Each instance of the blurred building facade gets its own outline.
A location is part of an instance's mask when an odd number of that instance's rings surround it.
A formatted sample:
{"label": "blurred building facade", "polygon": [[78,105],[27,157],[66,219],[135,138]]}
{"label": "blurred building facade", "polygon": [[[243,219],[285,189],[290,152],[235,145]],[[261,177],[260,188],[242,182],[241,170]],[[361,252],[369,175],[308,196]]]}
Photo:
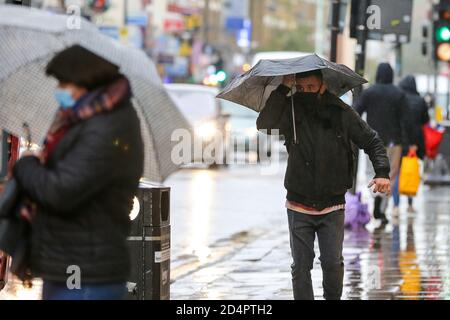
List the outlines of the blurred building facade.
{"label": "blurred building facade", "polygon": [[251,19],[254,27],[253,31],[252,48],[257,51],[261,49],[268,50],[276,45],[281,46],[276,41],[282,34],[289,34],[293,39],[297,38],[299,41],[288,40],[284,48],[279,48],[279,50],[312,51],[314,48],[317,27],[317,14],[318,8],[322,1],[318,0],[250,0],[250,5]]}
{"label": "blurred building facade", "polygon": [[326,49],[328,44],[326,25],[328,1],[324,0],[37,0],[44,9],[60,12],[70,12],[70,8],[79,7],[83,15],[97,25],[101,31],[125,44],[143,49],[154,59],[162,78],[169,82],[187,82],[202,83],[209,74],[225,69],[231,76],[242,71],[243,65],[250,61],[253,53],[260,51],[315,51],[315,47],[322,46]]}

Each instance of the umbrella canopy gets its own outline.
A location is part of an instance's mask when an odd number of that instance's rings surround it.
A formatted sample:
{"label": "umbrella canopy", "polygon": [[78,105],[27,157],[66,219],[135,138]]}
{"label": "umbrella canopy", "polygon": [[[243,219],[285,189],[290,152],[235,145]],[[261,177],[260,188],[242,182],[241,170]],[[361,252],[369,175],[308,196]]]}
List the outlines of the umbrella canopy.
{"label": "umbrella canopy", "polygon": [[314,54],[297,58],[278,60],[262,60],[258,63],[250,70],[234,79],[217,97],[223,99],[246,106],[258,112],[264,108],[266,102],[272,91],[276,89],[283,81],[283,76],[293,74],[306,72],[316,70],[321,70],[324,82],[331,93],[339,97],[348,91],[368,81],[344,65],[331,62]]}
{"label": "umbrella canopy", "polygon": [[125,46],[101,33],[95,26],[82,18],[80,25],[73,29],[68,16],[50,13],[40,10],[14,6],[2,5],[0,9],[0,127],[17,136],[23,135],[22,127],[24,122],[28,123],[33,143],[41,143],[50,125],[58,106],[53,96],[57,84],[55,80],[45,76],[45,66],[56,53],[73,45],[78,44],[120,67],[120,71],[129,79],[134,95],[133,104],[139,114],[145,151],[144,177],[152,181],[161,182],[179,168],[171,160],[172,143],[171,136],[175,129],[193,130],[170,98],[165,90],[153,63],[143,51]]}

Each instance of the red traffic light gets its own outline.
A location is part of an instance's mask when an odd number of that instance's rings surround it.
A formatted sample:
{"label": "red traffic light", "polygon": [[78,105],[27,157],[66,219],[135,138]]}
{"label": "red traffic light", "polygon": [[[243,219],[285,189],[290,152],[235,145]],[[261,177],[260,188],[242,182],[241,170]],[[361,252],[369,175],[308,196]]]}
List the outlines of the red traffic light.
{"label": "red traffic light", "polygon": [[448,10],[441,10],[439,13],[439,18],[442,20],[450,20],[450,11]]}
{"label": "red traffic light", "polygon": [[88,3],[89,7],[94,11],[98,13],[102,13],[108,10],[110,6],[110,0],[89,0]]}

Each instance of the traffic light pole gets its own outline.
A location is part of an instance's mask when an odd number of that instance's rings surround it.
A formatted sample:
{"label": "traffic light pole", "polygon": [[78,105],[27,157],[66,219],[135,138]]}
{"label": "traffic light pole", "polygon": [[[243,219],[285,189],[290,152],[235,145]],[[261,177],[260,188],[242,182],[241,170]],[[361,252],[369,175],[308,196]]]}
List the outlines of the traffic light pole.
{"label": "traffic light pole", "polygon": [[[366,11],[369,1],[367,0],[361,0],[360,2],[358,15],[357,19],[356,34],[357,45],[356,50],[356,55],[355,70],[359,75],[364,76],[365,70],[366,48],[367,34],[366,19],[367,15]],[[355,94],[359,95],[355,98],[358,98],[362,90],[362,86],[355,89]]]}
{"label": "traffic light pole", "polygon": [[[357,15],[356,36],[357,44],[356,49],[356,53],[355,70],[359,75],[364,76],[365,70],[366,49],[367,33],[367,28],[366,24],[367,20],[367,15],[366,11],[370,0],[360,0],[359,7]],[[353,186],[351,191],[354,195],[356,193],[356,189],[358,168],[359,157],[359,153],[355,148],[354,152],[356,156],[354,165],[355,169],[353,181]],[[355,103],[359,98],[362,92],[362,86],[356,87],[353,92],[353,103]]]}
{"label": "traffic light pole", "polygon": [[438,87],[437,83],[438,81],[438,63],[437,59],[434,59],[434,86],[433,90],[434,98],[434,108],[436,107],[438,91]]}
{"label": "traffic light pole", "polygon": [[340,0],[333,0],[332,3],[332,15],[331,36],[331,41],[330,56],[330,60],[333,62],[337,62],[337,45],[339,30],[339,17],[341,2]]}
{"label": "traffic light pole", "polygon": [[[450,62],[450,0],[441,0],[433,6],[432,16],[433,18],[433,57],[435,70],[434,79],[434,93],[435,107],[438,94],[438,81],[439,77],[438,74],[439,68],[438,64],[440,61],[448,63]],[[450,83],[447,89],[445,110],[447,114],[446,118],[449,119],[450,88]]]}
{"label": "traffic light pole", "polygon": [[396,58],[396,67],[397,77],[400,78],[402,77],[403,70],[402,51],[402,44],[398,42],[397,42],[395,46]]}

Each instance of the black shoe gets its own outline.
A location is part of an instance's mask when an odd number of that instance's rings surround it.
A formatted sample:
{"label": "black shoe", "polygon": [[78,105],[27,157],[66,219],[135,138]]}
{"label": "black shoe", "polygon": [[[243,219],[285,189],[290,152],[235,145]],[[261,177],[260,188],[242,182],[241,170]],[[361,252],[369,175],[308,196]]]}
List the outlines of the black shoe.
{"label": "black shoe", "polygon": [[381,206],[382,198],[380,196],[376,196],[375,198],[374,205],[373,215],[375,219],[379,219],[384,215],[381,212]]}
{"label": "black shoe", "polygon": [[389,224],[389,220],[386,218],[385,214],[382,214],[380,218],[381,219],[381,223],[382,225],[386,225]]}

